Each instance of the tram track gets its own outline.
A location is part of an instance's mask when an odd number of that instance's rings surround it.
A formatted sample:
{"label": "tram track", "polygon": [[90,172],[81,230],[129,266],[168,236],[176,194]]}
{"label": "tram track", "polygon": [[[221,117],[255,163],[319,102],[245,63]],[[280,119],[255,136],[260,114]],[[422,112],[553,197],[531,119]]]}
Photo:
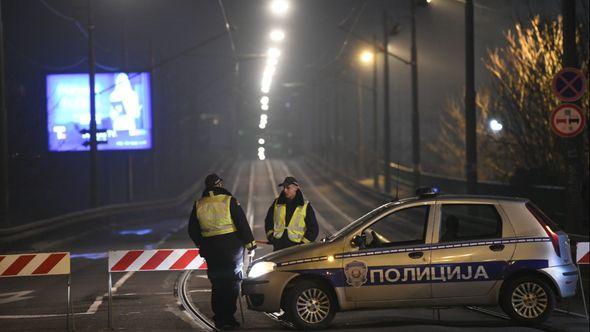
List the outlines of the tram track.
{"label": "tram track", "polygon": [[187,289],[188,282],[190,278],[192,270],[188,270],[180,274],[175,284],[174,292],[177,297],[179,304],[180,308],[190,316],[195,322],[201,328],[206,331],[219,331],[215,326],[213,322],[206,317],[191,301],[191,299]]}

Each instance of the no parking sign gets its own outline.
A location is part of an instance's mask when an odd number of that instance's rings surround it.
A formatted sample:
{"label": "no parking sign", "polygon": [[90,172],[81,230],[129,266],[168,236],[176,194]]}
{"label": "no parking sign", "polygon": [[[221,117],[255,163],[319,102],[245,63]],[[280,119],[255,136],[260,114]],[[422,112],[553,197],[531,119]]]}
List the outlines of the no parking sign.
{"label": "no parking sign", "polygon": [[582,71],[576,68],[570,67],[565,67],[556,74],[554,76],[552,83],[552,90],[555,96],[562,102],[572,102],[580,99],[586,90],[586,82],[585,77]]}

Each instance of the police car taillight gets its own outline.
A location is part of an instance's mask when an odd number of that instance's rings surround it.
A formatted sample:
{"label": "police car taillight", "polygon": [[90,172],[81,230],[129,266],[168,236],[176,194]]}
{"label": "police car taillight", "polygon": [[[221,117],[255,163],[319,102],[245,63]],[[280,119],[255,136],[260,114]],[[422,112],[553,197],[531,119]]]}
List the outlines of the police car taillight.
{"label": "police car taillight", "polygon": [[[555,232],[559,230],[558,225],[556,224],[539,209],[534,205],[530,202],[527,202],[526,205],[527,208],[539,223],[550,239],[553,247],[557,255],[557,256],[561,257],[559,242],[559,235]],[[553,229],[548,225],[552,225],[554,229]]]}
{"label": "police car taillight", "polygon": [[440,189],[437,187],[421,187],[416,189],[416,196],[419,197],[423,198],[424,197],[431,197],[436,196],[440,193]]}

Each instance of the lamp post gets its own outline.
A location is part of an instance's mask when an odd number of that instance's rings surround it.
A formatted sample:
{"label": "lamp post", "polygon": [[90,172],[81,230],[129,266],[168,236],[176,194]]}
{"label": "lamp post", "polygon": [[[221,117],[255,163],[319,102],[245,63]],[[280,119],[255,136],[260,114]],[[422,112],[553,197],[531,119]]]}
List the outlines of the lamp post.
{"label": "lamp post", "polygon": [[390,149],[391,139],[390,127],[391,125],[390,120],[389,97],[389,74],[388,47],[389,27],[389,23],[387,11],[383,11],[383,38],[384,60],[384,79],[383,77],[384,93],[383,99],[384,105],[384,131],[383,135],[384,143],[383,153],[384,181],[384,189],[387,194],[391,193],[390,161],[391,147]]}
{"label": "lamp post", "polygon": [[[371,87],[373,108],[372,120],[373,138],[372,136],[373,150],[373,158],[371,158],[373,163],[371,170],[373,177],[373,184],[375,189],[379,189],[379,168],[378,163],[379,159],[378,138],[378,112],[377,89],[377,51],[375,45],[373,45],[372,49],[363,51],[359,56],[360,62],[365,65],[371,64],[372,68],[372,89]],[[374,44],[376,44],[376,37],[374,34],[373,39]]]}

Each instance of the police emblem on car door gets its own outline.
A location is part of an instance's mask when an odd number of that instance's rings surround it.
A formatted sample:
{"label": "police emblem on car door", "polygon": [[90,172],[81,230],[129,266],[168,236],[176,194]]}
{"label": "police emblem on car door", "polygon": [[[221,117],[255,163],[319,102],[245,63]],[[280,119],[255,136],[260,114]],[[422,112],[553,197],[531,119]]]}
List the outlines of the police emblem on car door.
{"label": "police emblem on car door", "polygon": [[358,247],[351,243],[345,245],[343,260],[343,268],[346,278],[345,291],[347,298],[353,301],[384,301],[404,299],[422,299],[429,298],[431,294],[429,281],[425,278],[418,280],[421,271],[427,269],[430,262],[430,251],[425,242],[430,242],[431,236],[427,235],[431,219],[430,214],[432,203],[419,203],[419,204],[395,210],[395,208],[384,212],[368,223],[358,232],[362,232],[363,243]]}
{"label": "police emblem on car door", "polygon": [[359,287],[367,282],[367,270],[368,272],[367,265],[363,262],[357,261],[353,261],[345,265],[344,270],[345,275],[347,284],[354,287]]}

